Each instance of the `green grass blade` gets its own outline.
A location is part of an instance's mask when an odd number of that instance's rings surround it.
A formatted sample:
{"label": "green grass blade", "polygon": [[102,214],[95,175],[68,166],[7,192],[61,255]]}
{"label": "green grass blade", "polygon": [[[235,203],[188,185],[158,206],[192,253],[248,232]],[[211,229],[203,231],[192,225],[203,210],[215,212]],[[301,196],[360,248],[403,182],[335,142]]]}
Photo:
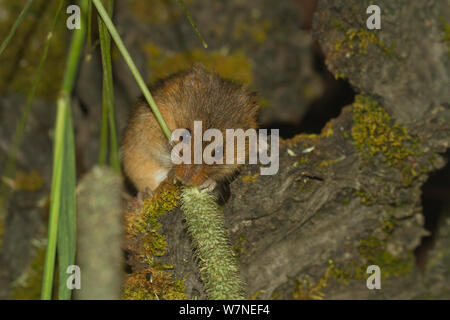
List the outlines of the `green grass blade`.
{"label": "green grass blade", "polygon": [[48,240],[45,259],[43,281],[41,294],[41,298],[47,300],[51,299],[54,273],[56,251],[58,219],[60,209],[62,184],[64,147],[64,134],[66,123],[67,103],[68,105],[67,98],[61,97],[63,98],[58,99],[57,108],[58,109],[57,114],[55,130],[54,146],[53,167],[51,198],[48,233]]}
{"label": "green grass blade", "polygon": [[[102,109],[101,132],[100,138],[99,159],[99,165],[105,165],[107,160],[108,140],[108,117],[107,92],[106,93],[107,88],[105,84],[105,69],[104,64],[105,66],[104,49],[104,42],[101,42],[102,68],[103,72],[102,93]],[[102,22],[100,18],[98,18],[99,33],[100,41],[102,41],[104,35],[102,31],[102,26],[103,26]],[[90,2],[90,6],[92,6],[92,2]]]}
{"label": "green grass blade", "polygon": [[104,165],[106,164],[108,144],[108,111],[105,98],[107,95],[106,91],[106,87],[103,83],[102,90],[102,112],[101,125],[100,140],[99,155],[99,159],[98,161],[99,165]]}
{"label": "green grass blade", "polygon": [[2,53],[8,45],[10,41],[14,35],[18,27],[23,19],[26,15],[34,0],[28,0],[18,17],[12,27],[9,33],[0,46],[0,56]]}
{"label": "green grass blade", "polygon": [[105,102],[106,101],[105,97],[107,96],[106,89],[105,85],[103,85],[102,90],[102,113],[101,126],[100,139],[99,158],[99,162],[98,160],[99,165],[105,165],[106,163],[107,156],[108,142],[108,111],[107,106]]}
{"label": "green grass blade", "polygon": [[59,282],[58,283],[58,300],[67,300],[71,298],[72,291],[67,288],[66,281],[68,276],[66,272],[68,266],[75,264],[76,236],[76,200],[75,196],[76,180],[75,155],[72,121],[70,111],[68,109],[65,127],[64,143],[67,147],[64,154],[63,167],[62,187],[62,196],[60,210],[60,216],[58,220],[57,245]]}
{"label": "green grass blade", "polygon": [[[36,94],[37,88],[41,78],[43,69],[46,61],[51,40],[63,5],[63,1],[61,1],[57,9],[51,25],[41,58],[29,93],[27,97],[25,108],[22,110],[20,119],[16,128],[8,154],[5,167],[1,177],[11,177],[15,170],[16,159],[18,150],[20,149],[28,118]],[[0,194],[5,195],[4,185],[0,187]]]}
{"label": "green grass blade", "polygon": [[110,34],[117,46],[140,88],[145,98],[153,112],[155,117],[164,133],[169,140],[171,136],[171,133],[159,110],[142,77],[139,72],[115,27],[100,0],[92,0],[94,5],[105,24]]}
{"label": "green grass blade", "polygon": [[[107,126],[109,127],[109,138],[110,146],[109,150],[110,154],[110,165],[116,172],[120,172],[120,162],[119,157],[115,122],[114,101],[114,95],[113,78],[111,56],[111,52],[110,37],[106,26],[100,17],[99,17],[98,21],[103,73],[103,88],[102,92],[103,96],[102,124],[101,135],[100,158],[100,164],[104,164],[106,162]],[[112,16],[114,3],[112,0],[107,0],[107,12],[109,16]]]}
{"label": "green grass blade", "polygon": [[[75,175],[73,130],[70,111],[70,97],[75,81],[86,32],[85,15],[89,0],[81,0],[82,24],[81,29],[73,31],[69,53],[60,96],[57,102],[57,112],[55,129],[53,167],[48,235],[48,241],[45,261],[41,299],[51,299],[55,264],[56,249],[58,245],[58,260],[60,273],[59,284],[60,282],[59,298],[66,298],[71,297],[65,286],[67,277],[66,271],[67,266],[74,263],[75,249]],[[58,227],[64,228],[58,231]]]}
{"label": "green grass blade", "polygon": [[87,12],[87,38],[86,51],[88,56],[90,57],[92,50],[92,32],[91,27],[92,29],[92,3],[93,2],[89,1]]}
{"label": "green grass blade", "polygon": [[178,1],[181,6],[191,25],[196,33],[202,44],[205,49],[209,47],[208,46],[200,32],[197,26],[191,16],[183,0],[178,0]]}

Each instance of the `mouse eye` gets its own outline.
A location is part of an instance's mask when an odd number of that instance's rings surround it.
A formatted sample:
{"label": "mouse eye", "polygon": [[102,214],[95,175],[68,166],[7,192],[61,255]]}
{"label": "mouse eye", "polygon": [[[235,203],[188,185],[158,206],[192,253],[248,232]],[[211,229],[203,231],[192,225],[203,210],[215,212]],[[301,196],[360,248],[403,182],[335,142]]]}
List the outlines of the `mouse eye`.
{"label": "mouse eye", "polygon": [[212,152],[212,156],[216,159],[214,160],[218,160],[222,158],[223,156],[223,146],[216,146],[214,150]]}
{"label": "mouse eye", "polygon": [[184,128],[183,131],[182,135],[181,136],[183,143],[189,144],[191,139],[191,132],[188,128]]}

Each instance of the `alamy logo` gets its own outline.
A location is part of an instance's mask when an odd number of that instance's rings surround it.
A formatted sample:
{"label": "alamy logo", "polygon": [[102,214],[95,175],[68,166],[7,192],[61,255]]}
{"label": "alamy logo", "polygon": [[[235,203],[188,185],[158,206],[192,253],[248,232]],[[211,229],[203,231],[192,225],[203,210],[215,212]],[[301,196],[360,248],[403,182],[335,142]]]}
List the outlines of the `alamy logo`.
{"label": "alamy logo", "polygon": [[76,289],[81,289],[81,270],[79,266],[75,265],[69,265],[67,268],[66,273],[69,274],[68,279],[67,277],[66,284],[67,288],[71,290]]}
{"label": "alamy logo", "polygon": [[366,25],[369,30],[377,29],[381,29],[381,10],[379,6],[375,5],[371,5],[367,8],[366,12],[367,14],[371,14],[368,18],[366,22]]}
{"label": "alamy logo", "polygon": [[68,14],[72,14],[67,18],[66,23],[66,25],[69,30],[79,29],[81,28],[80,13],[81,11],[79,6],[77,5],[70,5],[69,7],[68,5],[66,12]]}
{"label": "alamy logo", "polygon": [[[244,164],[247,158],[249,164],[258,164],[266,165],[260,168],[260,175],[273,175],[277,173],[279,168],[279,129],[270,129],[270,153],[269,149],[267,129],[248,129],[245,131],[242,129],[226,129],[225,134],[225,140],[221,131],[217,129],[207,129],[202,133],[202,121],[194,121],[194,130],[193,137],[188,129],[177,129],[172,132],[171,142],[176,143],[173,148],[171,154],[172,163],[176,165],[192,163],[192,148],[193,150],[193,164]],[[203,149],[202,145],[204,141],[211,142]]]}
{"label": "alamy logo", "polygon": [[367,268],[366,272],[371,275],[367,278],[366,284],[367,288],[371,290],[376,289],[381,289],[381,271],[379,266],[377,265],[371,265]]}

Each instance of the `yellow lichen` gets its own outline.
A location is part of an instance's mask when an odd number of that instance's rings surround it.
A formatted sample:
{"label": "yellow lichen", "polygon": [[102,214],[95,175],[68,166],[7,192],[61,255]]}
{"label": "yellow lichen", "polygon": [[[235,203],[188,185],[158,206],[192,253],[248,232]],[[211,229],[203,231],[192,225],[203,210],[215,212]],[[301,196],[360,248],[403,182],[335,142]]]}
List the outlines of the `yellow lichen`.
{"label": "yellow lichen", "polygon": [[381,221],[381,227],[384,233],[388,235],[392,234],[392,233],[397,225],[397,221],[396,221],[391,218],[386,218]]}
{"label": "yellow lichen", "polygon": [[272,25],[271,21],[253,18],[246,22],[242,21],[238,22],[234,26],[233,36],[236,40],[249,39],[253,41],[258,44],[261,44],[265,42],[267,38],[267,32],[272,29]]}
{"label": "yellow lichen", "polygon": [[345,74],[342,72],[337,72],[334,74],[334,78],[337,80],[341,79],[345,79]]}
{"label": "yellow lichen", "polygon": [[35,191],[41,189],[43,185],[43,180],[37,171],[34,170],[28,173],[21,170],[18,170],[16,173],[15,179],[11,180],[3,176],[3,182],[9,185],[12,189],[16,190],[31,191]]}
{"label": "yellow lichen", "polygon": [[413,259],[409,259],[405,258],[397,257],[391,254],[386,248],[387,244],[387,240],[382,240],[375,237],[368,237],[368,238],[360,240],[360,245],[358,249],[359,253],[365,260],[367,265],[378,265],[383,271],[383,276],[388,277],[392,276],[396,277],[407,274],[411,269],[413,265]]}
{"label": "yellow lichen", "polygon": [[247,253],[247,251],[243,246],[245,240],[244,236],[240,236],[237,240],[238,242],[234,245],[232,247],[233,252],[237,258],[238,260],[243,254]]}
{"label": "yellow lichen", "polygon": [[359,190],[355,190],[354,193],[355,196],[361,198],[361,202],[366,205],[369,206],[371,206],[375,204],[376,202],[376,198],[371,195],[370,193],[363,191]]}
{"label": "yellow lichen", "polygon": [[246,84],[252,84],[253,78],[250,61],[243,51],[238,51],[231,53],[216,51],[209,53],[201,49],[195,49],[188,51],[181,52],[173,54],[166,52],[154,44],[150,43],[144,46],[144,51],[147,53],[150,72],[150,77],[149,81],[152,82],[166,77],[172,74],[189,68],[193,63],[200,62],[205,66],[207,70],[215,70],[221,77],[241,83]]}
{"label": "yellow lichen", "polygon": [[322,130],[321,132],[321,136],[324,137],[328,138],[332,136],[333,134],[333,120],[328,121]]}
{"label": "yellow lichen", "polygon": [[18,279],[13,286],[12,294],[11,298],[15,300],[35,300],[40,299],[41,294],[41,290],[43,271],[44,267],[45,255],[46,251],[44,245],[42,248],[38,248],[26,271],[23,276]]}
{"label": "yellow lichen", "polygon": [[337,159],[325,160],[320,162],[317,166],[317,167],[322,168],[328,167],[329,166],[342,160],[343,159],[339,158]]}
{"label": "yellow lichen", "polygon": [[259,176],[259,174],[257,173],[254,174],[249,176],[241,176],[241,180],[244,182],[255,182]]}
{"label": "yellow lichen", "polygon": [[304,177],[298,180],[298,182],[299,188],[301,192],[307,192],[313,185],[312,179],[311,179]]}
{"label": "yellow lichen", "polygon": [[360,240],[358,251],[360,259],[347,262],[343,267],[334,266],[332,273],[334,278],[345,283],[352,279],[357,279],[359,280],[367,278],[367,267],[370,265],[378,265],[382,270],[381,275],[382,279],[386,279],[392,277],[404,276],[411,272],[414,262],[412,253],[410,253],[406,256],[402,257],[395,256],[387,250],[388,239],[380,239],[374,236],[370,236]]}
{"label": "yellow lichen", "polygon": [[140,270],[126,275],[123,287],[123,298],[127,300],[183,300],[187,299],[185,292],[185,279],[180,280],[175,278],[169,273],[149,268],[144,270]]}
{"label": "yellow lichen", "polygon": [[144,200],[141,210],[131,210],[126,212],[125,216],[126,246],[132,259],[137,264],[133,268],[132,273],[127,275],[123,286],[123,298],[128,299],[186,299],[184,291],[184,280],[174,279],[173,274],[168,271],[174,267],[157,261],[154,258],[164,255],[167,246],[167,242],[165,238],[160,232],[161,224],[157,219],[167,212],[172,210],[178,205],[179,195],[179,185],[166,182],[160,188],[153,197],[149,197]]}
{"label": "yellow lichen", "polygon": [[[328,138],[332,136],[334,132],[333,127],[334,120],[331,120],[325,125],[320,134],[314,134],[316,133],[310,134],[303,133],[297,135],[292,138],[288,139],[282,139],[280,140],[281,144],[284,144],[290,147],[296,146],[300,141],[305,140],[315,140],[321,138]],[[306,143],[308,144],[312,143],[310,141]]]}
{"label": "yellow lichen", "polygon": [[323,291],[326,288],[334,267],[333,261],[330,260],[327,268],[324,275],[314,283],[311,283],[310,277],[305,276],[301,280],[297,280],[296,286],[292,298],[295,300],[304,300],[308,299],[321,300],[323,299],[325,295]]}
{"label": "yellow lichen", "polygon": [[258,290],[253,294],[249,297],[249,300],[257,300],[259,299],[259,295],[264,293],[267,291],[260,289],[262,290]]}
{"label": "yellow lichen", "polygon": [[309,161],[308,157],[302,156],[299,160],[294,163],[294,167],[296,167],[304,165],[308,163]]}
{"label": "yellow lichen", "polygon": [[[144,51],[147,55],[150,72],[149,82],[152,83],[158,80],[180,71],[187,70],[193,64],[199,62],[206,66],[207,70],[216,72],[223,78],[247,85],[253,84],[253,76],[251,62],[242,50],[229,53],[224,50],[218,51],[208,52],[202,49],[195,49],[188,51],[173,53],[167,52],[153,43],[149,43],[144,46]],[[270,107],[270,100],[259,94],[258,103],[261,108]]]}
{"label": "yellow lichen", "polygon": [[353,122],[354,122],[351,133],[354,142],[354,146],[366,161],[372,161],[376,156],[380,156],[382,161],[385,165],[399,169],[404,178],[404,184],[408,184],[418,175],[408,160],[410,157],[418,155],[418,147],[417,143],[408,133],[406,127],[400,126],[392,121],[386,111],[375,101],[369,99],[361,95],[357,95],[352,106]]}
{"label": "yellow lichen", "polygon": [[383,51],[386,55],[391,56],[393,55],[393,49],[386,46],[380,39],[377,34],[376,30],[367,30],[362,28],[358,30],[352,28],[346,31],[345,37],[337,42],[336,43],[334,48],[336,52],[344,52],[351,55],[355,55],[357,54],[364,55],[368,53],[369,44],[373,44]]}

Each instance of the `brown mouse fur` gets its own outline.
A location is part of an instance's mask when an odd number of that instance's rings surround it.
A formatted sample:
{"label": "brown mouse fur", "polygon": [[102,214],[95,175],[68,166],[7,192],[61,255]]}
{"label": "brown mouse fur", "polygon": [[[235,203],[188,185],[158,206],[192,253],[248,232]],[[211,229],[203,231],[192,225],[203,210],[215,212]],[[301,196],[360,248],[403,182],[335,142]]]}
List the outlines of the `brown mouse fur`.
{"label": "brown mouse fur", "polygon": [[[170,130],[181,128],[187,128],[194,134],[194,121],[202,121],[202,131],[211,128],[219,129],[223,134],[225,146],[225,129],[240,129],[257,128],[256,116],[258,107],[256,95],[239,85],[221,78],[215,73],[206,71],[202,65],[195,65],[187,71],[173,75],[161,81],[151,88],[154,99]],[[144,100],[140,100],[131,112],[125,131],[121,148],[125,173],[140,192],[153,191],[169,176],[173,175],[184,184],[191,185],[213,189],[216,183],[231,177],[238,168],[239,164],[188,164],[174,165],[171,160],[171,146],[156,120],[150,108]]]}

